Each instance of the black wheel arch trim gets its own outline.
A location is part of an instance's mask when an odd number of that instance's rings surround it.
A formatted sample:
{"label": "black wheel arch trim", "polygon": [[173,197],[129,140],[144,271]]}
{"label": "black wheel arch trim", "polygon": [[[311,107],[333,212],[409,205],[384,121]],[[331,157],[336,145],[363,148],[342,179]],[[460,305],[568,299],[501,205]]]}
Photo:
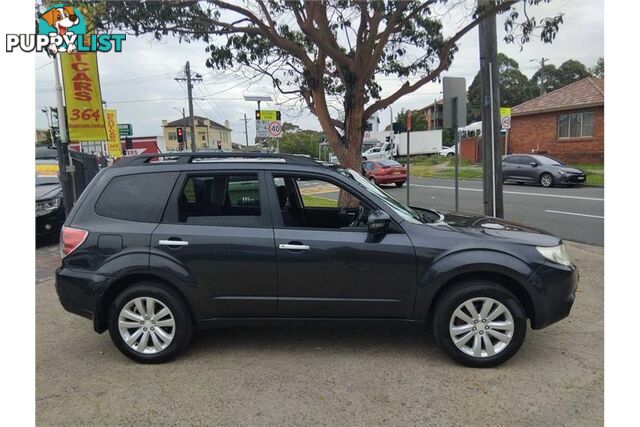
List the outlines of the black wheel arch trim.
{"label": "black wheel arch trim", "polygon": [[475,278],[495,281],[501,284],[514,293],[524,307],[528,317],[534,320],[537,312],[536,303],[536,297],[542,290],[538,281],[532,280],[536,272],[523,261],[513,255],[497,251],[476,249],[451,253],[439,258],[424,271],[419,273],[414,310],[413,320],[424,319],[433,312],[434,304],[442,293],[452,285],[462,280]]}

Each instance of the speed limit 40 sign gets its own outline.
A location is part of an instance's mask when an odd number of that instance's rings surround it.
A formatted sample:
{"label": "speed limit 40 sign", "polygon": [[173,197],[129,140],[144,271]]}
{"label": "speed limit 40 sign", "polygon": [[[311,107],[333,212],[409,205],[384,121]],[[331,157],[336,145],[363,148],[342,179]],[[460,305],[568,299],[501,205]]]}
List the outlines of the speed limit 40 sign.
{"label": "speed limit 40 sign", "polygon": [[500,108],[501,125],[502,129],[510,129],[511,127],[511,108],[503,108]]}
{"label": "speed limit 40 sign", "polygon": [[282,126],[280,121],[276,120],[272,121],[270,121],[267,128],[268,132],[268,137],[275,138],[280,138],[282,135]]}

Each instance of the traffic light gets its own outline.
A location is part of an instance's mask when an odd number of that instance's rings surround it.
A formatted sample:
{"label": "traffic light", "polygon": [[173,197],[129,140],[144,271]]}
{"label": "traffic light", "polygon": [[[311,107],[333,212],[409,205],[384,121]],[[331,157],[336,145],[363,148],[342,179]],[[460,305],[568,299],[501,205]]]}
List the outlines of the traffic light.
{"label": "traffic light", "polygon": [[133,142],[130,137],[126,137],[125,140],[125,144],[126,150],[132,150],[133,148]]}
{"label": "traffic light", "polygon": [[385,142],[390,142],[390,138],[391,140],[390,136],[386,136],[385,138]]}
{"label": "traffic light", "polygon": [[181,127],[176,128],[177,138],[178,143],[184,143],[184,129]]}

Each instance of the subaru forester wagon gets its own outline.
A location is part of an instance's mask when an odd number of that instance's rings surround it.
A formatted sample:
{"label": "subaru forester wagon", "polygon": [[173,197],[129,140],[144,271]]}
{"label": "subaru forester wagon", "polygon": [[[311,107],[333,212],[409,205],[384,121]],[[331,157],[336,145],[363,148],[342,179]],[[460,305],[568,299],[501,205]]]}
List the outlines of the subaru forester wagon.
{"label": "subaru forester wagon", "polygon": [[61,303],[67,311],[92,319],[95,332],[108,331],[116,347],[129,358],[142,363],[168,362],[186,348],[196,328],[273,324],[286,321],[345,322],[360,320],[387,322],[422,323],[431,327],[439,345],[453,360],[472,367],[496,366],[513,356],[524,341],[528,319],[535,330],[567,317],[574,302],[578,276],[561,240],[545,232],[490,217],[407,207],[353,170],[334,165],[323,165],[308,157],[292,155],[217,153],[142,155],[123,159],[97,174],[66,219],[61,235],[62,266],[56,270],[56,289]]}

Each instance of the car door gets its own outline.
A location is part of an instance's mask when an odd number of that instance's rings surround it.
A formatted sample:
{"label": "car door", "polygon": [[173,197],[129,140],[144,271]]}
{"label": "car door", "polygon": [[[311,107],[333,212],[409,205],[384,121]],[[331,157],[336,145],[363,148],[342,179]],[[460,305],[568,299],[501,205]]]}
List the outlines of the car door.
{"label": "car door", "polygon": [[515,162],[517,156],[509,156],[504,159],[502,163],[503,171],[503,179],[505,180],[512,179],[516,178],[517,174],[516,175],[517,169],[517,165]]}
{"label": "car door", "polygon": [[[527,156],[520,156],[520,168],[522,177],[528,182],[537,182],[539,172],[539,168],[536,161],[533,157]],[[536,166],[532,166],[535,162]]]}
{"label": "car door", "polygon": [[276,315],[277,286],[275,244],[265,194],[264,173],[251,171],[183,173],[178,180],[166,209],[164,217],[152,236],[151,246],[153,267],[164,268],[171,263],[183,269],[183,275],[196,286],[204,289],[210,300],[204,303],[211,317],[267,317]]}
{"label": "car door", "polygon": [[[416,282],[415,252],[410,240],[396,224],[392,231],[377,239],[371,239],[365,224],[354,224],[360,205],[367,212],[378,207],[357,192],[335,179],[320,175],[283,173],[267,178],[271,198],[278,263],[278,316],[340,318],[408,318],[412,315]],[[338,201],[340,190],[348,192],[354,205]],[[314,186],[298,185],[302,179],[315,182]]]}

